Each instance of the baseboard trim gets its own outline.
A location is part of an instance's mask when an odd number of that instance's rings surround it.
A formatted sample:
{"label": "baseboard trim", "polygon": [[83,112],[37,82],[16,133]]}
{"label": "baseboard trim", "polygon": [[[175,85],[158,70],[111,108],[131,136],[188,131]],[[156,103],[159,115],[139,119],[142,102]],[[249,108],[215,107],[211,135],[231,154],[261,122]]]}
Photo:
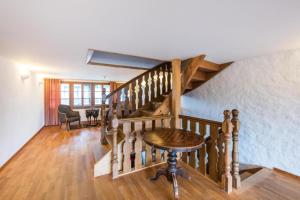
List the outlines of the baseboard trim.
{"label": "baseboard trim", "polygon": [[9,163],[25,148],[40,132],[46,127],[44,126],[42,126],[27,142],[15,153],[1,166],[0,167],[0,172],[4,170],[4,168],[6,168]]}

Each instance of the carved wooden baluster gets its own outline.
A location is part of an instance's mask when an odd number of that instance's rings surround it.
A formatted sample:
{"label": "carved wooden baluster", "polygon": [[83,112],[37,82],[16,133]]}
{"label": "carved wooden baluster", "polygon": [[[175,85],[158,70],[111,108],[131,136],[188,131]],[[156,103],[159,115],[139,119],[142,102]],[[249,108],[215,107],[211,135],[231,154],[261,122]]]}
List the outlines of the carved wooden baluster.
{"label": "carved wooden baluster", "polygon": [[217,146],[218,128],[219,127],[215,124],[211,124],[210,127],[211,147],[210,145],[208,161],[209,165],[209,174],[210,178],[216,182],[217,182],[218,179],[217,168],[218,151]]}
{"label": "carved wooden baluster", "polygon": [[141,106],[145,105],[145,100],[146,96],[145,89],[146,85],[145,76],[143,76],[141,80],[140,78],[141,81],[140,85],[141,95],[141,99],[142,101]]}
{"label": "carved wooden baluster", "polygon": [[133,81],[131,84],[131,106],[132,112],[136,111],[136,98],[137,100],[136,95],[136,81]]}
{"label": "carved wooden baluster", "polygon": [[113,113],[113,105],[114,107],[113,103],[114,104],[113,100],[113,96],[109,97],[109,107],[108,116],[108,120],[109,124],[108,125],[108,129],[110,129],[111,125],[112,124],[110,124],[112,119]]}
{"label": "carved wooden baluster", "polygon": [[237,189],[241,186],[241,181],[239,173],[239,160],[238,141],[238,136],[240,127],[240,123],[238,118],[239,112],[239,111],[235,109],[231,111],[233,116],[231,121],[233,126],[233,130],[232,134],[233,138],[233,150],[232,154],[233,162],[233,187]]}
{"label": "carved wooden baluster", "polygon": [[[192,151],[191,153],[190,151],[189,164],[189,165],[193,167],[194,168],[196,168],[197,164],[196,166],[196,152],[198,151]],[[194,120],[190,120],[190,131],[194,133],[196,133],[196,121]]]}
{"label": "carved wooden baluster", "polygon": [[170,118],[167,118],[163,120],[163,127],[166,128],[170,128]]}
{"label": "carved wooden baluster", "polygon": [[130,108],[129,103],[130,105],[128,93],[129,91],[129,86],[126,86],[124,89],[124,94],[125,98],[124,105],[124,117],[126,117],[130,114],[130,110],[129,112],[130,109],[129,106]]}
{"label": "carved wooden baluster", "polygon": [[118,122],[117,113],[115,109],[113,112],[112,126],[113,138],[112,159],[112,177],[113,179],[117,178],[119,174],[118,157],[118,145],[117,141],[118,129]]}
{"label": "carved wooden baluster", "polygon": [[136,140],[134,145],[135,159],[135,169],[139,169],[142,168],[142,153],[141,155],[142,149],[142,142],[143,142],[141,133],[142,129],[142,121],[136,121],[138,122],[134,122],[134,127],[136,135]]}
{"label": "carved wooden baluster", "polygon": [[130,83],[128,87],[128,93],[129,107],[129,111],[131,114],[132,108],[132,83]]}
{"label": "carved wooden baluster", "polygon": [[104,145],[108,143],[105,136],[107,133],[106,115],[106,107],[105,103],[106,99],[105,88],[103,88],[102,95],[101,113],[101,144],[103,144]]}
{"label": "carved wooden baluster", "polygon": [[163,68],[161,65],[160,70],[161,70],[160,73],[160,77],[159,75],[160,81],[160,95],[163,95],[164,93],[164,89],[163,91],[165,83],[163,81],[163,74],[164,76],[163,72]]}
{"label": "carved wooden baluster", "polygon": [[167,66],[167,72],[168,70],[167,77],[167,84],[168,82],[167,86],[168,84],[167,91],[170,92],[171,90],[171,79],[172,81],[171,76],[171,67],[169,63]]}
{"label": "carved wooden baluster", "polygon": [[160,97],[161,93],[161,81],[160,74],[161,76],[161,71],[160,66],[157,70],[157,97]]}
{"label": "carved wooden baluster", "polygon": [[[198,154],[199,165],[199,169],[198,169],[204,176],[206,173],[206,144],[205,144],[199,149],[197,154]],[[204,142],[206,131],[206,123],[201,121],[200,120],[199,127],[199,131],[200,135]]]}
{"label": "carved wooden baluster", "polygon": [[232,135],[233,126],[230,120],[230,117],[231,113],[229,110],[225,110],[224,113],[224,121],[222,124],[222,131],[224,135],[225,151],[225,171],[223,175],[222,176],[222,185],[226,192],[228,193],[232,192],[232,177],[230,172],[231,168],[231,160],[230,149],[231,133]]}
{"label": "carved wooden baluster", "polygon": [[[146,165],[148,166],[152,165],[152,157],[151,146],[147,145],[146,146]],[[152,126],[153,126],[152,120],[146,120],[145,123],[145,129],[146,131],[151,130],[152,130]]]}
{"label": "carved wooden baluster", "polygon": [[166,92],[166,65],[163,65],[162,68],[162,94],[165,94]]}
{"label": "carved wooden baluster", "polygon": [[151,83],[150,85],[152,86],[150,87],[151,93],[151,100],[152,102],[155,98],[155,80],[154,79],[155,75],[155,71],[153,70],[150,72],[151,80],[150,79]]}
{"label": "carved wooden baluster", "polygon": [[154,72],[154,78],[153,76],[154,82],[154,98],[155,100],[158,96],[158,86],[159,88],[158,81],[158,72],[156,69]]}
{"label": "carved wooden baluster", "polygon": [[218,180],[220,181],[222,180],[222,176],[224,173],[224,161],[225,163],[224,156],[224,140],[223,133],[221,132],[218,137],[217,141],[218,151]]}
{"label": "carved wooden baluster", "polygon": [[122,108],[121,100],[121,96],[122,90],[121,90],[117,92],[116,99],[116,101],[117,105],[116,103],[117,115],[118,117],[122,118],[122,111],[121,106]]}
{"label": "carved wooden baluster", "polygon": [[[187,130],[188,126],[187,128],[188,122],[187,118],[183,117],[182,120],[182,128],[183,130]],[[181,156],[182,161],[186,163],[188,163],[188,153],[187,152],[183,152]]]}
{"label": "carved wooden baluster", "polygon": [[143,92],[142,83],[142,79],[138,79],[137,82],[137,87],[138,85],[137,89],[138,101],[137,103],[138,107],[137,109],[142,107],[143,103],[142,96],[143,98]]}
{"label": "carved wooden baluster", "polygon": [[172,82],[173,78],[172,79],[173,75],[173,72],[171,72],[170,75],[171,82],[170,80],[171,91],[173,88],[173,80]]}
{"label": "carved wooden baluster", "polygon": [[130,156],[132,147],[131,146],[130,136],[131,130],[131,124],[130,122],[126,122],[124,123],[123,124],[123,132],[125,136],[125,141],[123,145],[123,157],[124,155],[123,164],[123,171],[124,173],[132,171],[131,170],[131,160]]}
{"label": "carved wooden baluster", "polygon": [[145,83],[144,83],[145,85],[144,90],[145,96],[144,100],[145,104],[148,104],[149,102],[149,98],[150,94],[149,96],[150,92],[149,85],[150,73],[147,73],[145,76]]}

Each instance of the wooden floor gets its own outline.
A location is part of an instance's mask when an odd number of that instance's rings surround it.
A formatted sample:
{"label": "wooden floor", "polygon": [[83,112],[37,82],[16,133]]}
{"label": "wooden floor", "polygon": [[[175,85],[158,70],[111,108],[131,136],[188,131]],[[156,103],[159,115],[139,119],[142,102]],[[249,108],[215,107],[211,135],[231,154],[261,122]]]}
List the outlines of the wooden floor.
{"label": "wooden floor", "polygon": [[[155,169],[149,169],[125,176],[113,181],[110,176],[105,176],[94,179],[93,174],[93,169],[94,161],[93,152],[95,145],[99,145],[100,136],[100,132],[97,128],[73,130],[68,132],[62,130],[57,127],[44,128],[0,173],[0,200],[47,199],[55,200],[68,199],[127,199],[131,200],[140,199],[144,200],[149,199],[172,199],[172,187],[163,176],[154,182],[147,179],[155,173]],[[269,200],[294,199],[300,199],[300,181],[271,170],[264,172],[261,177],[256,179],[251,177],[245,180],[245,186],[243,190],[228,195],[223,192],[213,183],[190,168],[186,167],[192,178],[191,182],[179,177],[178,180],[180,188],[180,199],[195,199],[199,200],[226,199],[238,200],[265,199]],[[107,147],[96,148],[99,154],[103,154],[107,151]]]}

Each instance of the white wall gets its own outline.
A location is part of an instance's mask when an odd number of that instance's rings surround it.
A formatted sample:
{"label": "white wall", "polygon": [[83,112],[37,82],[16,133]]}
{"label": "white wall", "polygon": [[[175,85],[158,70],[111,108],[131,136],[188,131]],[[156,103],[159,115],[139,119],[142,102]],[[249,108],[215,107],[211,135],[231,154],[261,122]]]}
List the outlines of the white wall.
{"label": "white wall", "polygon": [[258,57],[236,62],[203,85],[182,98],[182,112],[189,115],[222,121],[223,117],[222,113],[224,109],[231,109],[236,108],[240,110],[241,129],[240,132],[240,159],[242,163],[257,164],[269,167],[277,167],[300,176],[300,50],[294,50],[277,53],[273,55]]}
{"label": "white wall", "polygon": [[1,111],[0,120],[1,124],[0,129],[0,167],[19,150],[44,124],[44,117],[43,84],[39,82],[37,75],[31,74],[30,78],[22,81],[20,77],[20,68],[15,64],[0,57],[0,107]]}

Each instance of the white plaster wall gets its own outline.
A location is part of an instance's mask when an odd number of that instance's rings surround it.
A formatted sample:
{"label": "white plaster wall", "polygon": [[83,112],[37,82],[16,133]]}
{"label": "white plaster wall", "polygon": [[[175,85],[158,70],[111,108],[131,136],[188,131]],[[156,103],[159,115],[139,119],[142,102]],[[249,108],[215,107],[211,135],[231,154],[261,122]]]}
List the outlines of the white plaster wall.
{"label": "white plaster wall", "polygon": [[17,65],[0,57],[0,107],[1,111],[0,120],[0,167],[19,150],[44,124],[44,105],[43,85],[38,79],[37,75],[31,74],[30,78],[22,81],[20,77],[20,70]]}
{"label": "white plaster wall", "polygon": [[300,50],[291,50],[267,56],[253,58],[236,62],[220,73],[203,85],[190,93],[182,97],[182,113],[203,118],[213,119],[221,121],[223,117],[222,113],[224,109],[231,109],[236,108],[240,110],[241,127],[239,141],[240,139],[240,161],[244,163],[257,164],[269,167],[276,167],[298,175],[300,175]]}

